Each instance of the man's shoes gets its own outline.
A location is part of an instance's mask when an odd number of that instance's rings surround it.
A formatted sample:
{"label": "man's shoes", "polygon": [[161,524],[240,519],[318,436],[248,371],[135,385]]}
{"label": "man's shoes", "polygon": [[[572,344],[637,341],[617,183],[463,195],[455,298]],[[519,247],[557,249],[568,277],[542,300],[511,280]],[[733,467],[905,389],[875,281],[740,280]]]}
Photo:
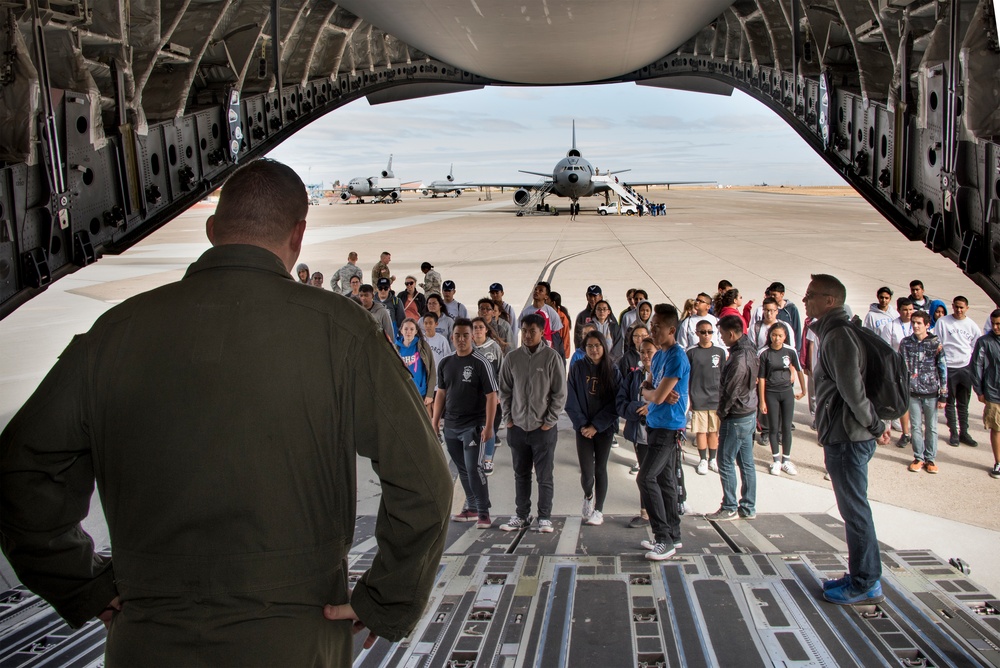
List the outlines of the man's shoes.
{"label": "man's shoes", "polygon": [[975,441],[967,432],[960,434],[959,441],[961,443],[967,445],[971,447],[977,447],[979,442]]}
{"label": "man's shoes", "polygon": [[474,510],[468,509],[463,509],[461,513],[457,514],[452,517],[452,520],[458,522],[474,522],[478,520],[478,512]]}
{"label": "man's shoes", "polygon": [[712,521],[727,521],[735,519],[737,516],[737,510],[728,510],[720,507],[716,512],[705,515],[705,519]]}
{"label": "man's shoes", "polygon": [[716,458],[710,458],[708,465],[709,470],[713,472],[718,473],[719,470],[717,460]]}
{"label": "man's shoes", "polygon": [[516,531],[521,530],[527,527],[531,524],[533,518],[530,516],[523,518],[516,516],[512,516],[507,523],[501,524],[499,528],[503,531]]}
{"label": "man's shoes", "polygon": [[708,469],[708,459],[701,459],[696,467],[696,473],[699,475],[707,475]]}
{"label": "man's shoes", "polygon": [[785,460],[781,465],[781,471],[789,475],[797,475],[798,472],[797,469],[791,460]]}
{"label": "man's shoes", "polygon": [[630,528],[642,528],[649,525],[649,521],[647,517],[643,517],[641,514],[634,517],[629,521],[628,526]]}
{"label": "man's shoes", "polygon": [[594,510],[588,519],[584,523],[588,525],[597,526],[603,524],[603,513],[600,511]]}
{"label": "man's shoes", "polygon": [[757,445],[764,446],[768,444],[768,438],[766,432],[760,432],[757,436]]}
{"label": "man's shoes", "polygon": [[743,508],[738,508],[738,517],[742,519],[749,520],[754,520],[756,517],[756,511],[749,511]]}
{"label": "man's shoes", "polygon": [[937,465],[932,461],[927,461],[925,464],[925,470],[930,474],[937,474],[939,470]]}
{"label": "man's shoes", "polygon": [[595,499],[593,495],[589,497],[585,497],[583,501],[582,510],[582,519],[586,521],[590,518],[594,511],[595,505]]}
{"label": "man's shoes", "polygon": [[674,546],[661,543],[657,543],[644,555],[647,560],[660,561],[668,559],[674,555],[676,551],[673,547]]}
{"label": "man's shoes", "polygon": [[1000,479],[1000,462],[999,462],[994,464],[994,465],[990,471],[990,476],[996,479]]}
{"label": "man's shoes", "polygon": [[904,448],[912,444],[912,438],[910,434],[902,434],[896,443],[896,446],[900,448]]}
{"label": "man's shoes", "polygon": [[950,446],[954,447],[958,447],[960,443],[960,439],[958,434],[954,432],[951,432],[948,442]]}
{"label": "man's shoes", "polygon": [[826,601],[839,605],[868,605],[880,603],[885,599],[883,594],[880,582],[877,582],[867,590],[859,590],[849,583],[840,586],[825,590],[823,596]]}
{"label": "man's shoes", "polygon": [[776,476],[780,475],[782,470],[781,462],[775,460],[770,466],[770,474]]}
{"label": "man's shoes", "polygon": [[554,529],[552,521],[548,519],[539,519],[537,525],[537,531],[541,533],[552,533]]}
{"label": "man's shoes", "polygon": [[851,580],[849,573],[844,573],[840,578],[832,579],[823,581],[822,586],[824,591],[844,586],[845,585],[850,584]]}
{"label": "man's shoes", "polygon": [[656,544],[654,540],[645,539],[640,542],[640,548],[648,551],[653,550]]}
{"label": "man's shoes", "polygon": [[922,470],[925,466],[924,462],[920,460],[914,459],[912,463],[908,467],[908,471],[916,473]]}
{"label": "man's shoes", "polygon": [[629,475],[637,475],[639,471],[639,466],[638,461],[631,466],[631,467],[629,471]]}
{"label": "man's shoes", "polygon": [[488,529],[492,527],[492,521],[491,517],[487,514],[479,514],[477,521],[477,529]]}
{"label": "man's shoes", "polygon": [[482,463],[482,469],[486,476],[492,475],[494,471],[494,466],[493,461],[487,460]]}
{"label": "man's shoes", "polygon": [[619,444],[618,440],[615,436],[612,441],[611,447],[614,448],[618,448],[620,444]]}

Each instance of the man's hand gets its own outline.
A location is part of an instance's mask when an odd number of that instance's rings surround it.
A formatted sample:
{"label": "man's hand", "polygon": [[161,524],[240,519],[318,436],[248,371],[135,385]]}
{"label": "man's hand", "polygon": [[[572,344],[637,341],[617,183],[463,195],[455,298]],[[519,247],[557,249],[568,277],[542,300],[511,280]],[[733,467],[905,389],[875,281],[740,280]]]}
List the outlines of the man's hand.
{"label": "man's hand", "polygon": [[590,425],[584,427],[580,430],[580,434],[585,438],[592,438],[597,432],[596,428]]}
{"label": "man's hand", "polygon": [[113,617],[116,613],[120,612],[122,608],[119,596],[116,596],[108,605],[106,609],[96,617],[104,623],[105,629],[110,629],[110,627]]}
{"label": "man's hand", "polygon": [[484,444],[488,442],[493,436],[493,428],[492,424],[487,424],[489,425],[484,426],[481,436],[481,443]]}
{"label": "man's hand", "polygon": [[648,404],[644,404],[637,409],[635,410],[636,414],[640,416],[644,416],[648,415]]}
{"label": "man's hand", "polygon": [[985,396],[981,394],[980,394],[976,396],[980,402],[981,403],[985,404],[986,403]]}
{"label": "man's hand", "polygon": [[805,397],[806,393],[805,392],[801,392],[797,394],[796,393],[795,398],[796,400],[800,400]]}
{"label": "man's hand", "polygon": [[[323,614],[325,618],[332,621],[343,620],[353,621],[351,633],[355,635],[366,629],[365,625],[361,622],[350,604],[345,604],[341,605],[325,605],[323,609]],[[368,649],[373,646],[378,637],[374,632],[369,631],[368,635],[364,642],[364,648]]]}
{"label": "man's hand", "polygon": [[675,404],[679,402],[680,396],[678,392],[672,389],[668,394],[665,400],[666,404]]}
{"label": "man's hand", "polygon": [[886,428],[883,434],[877,440],[877,445],[886,445],[890,443],[891,439],[891,428]]}
{"label": "man's hand", "polygon": [[541,431],[547,431],[551,429],[553,427],[547,424],[544,424],[540,427]]}
{"label": "man's hand", "polygon": [[432,419],[432,427],[434,431],[435,434],[440,434],[440,419]]}
{"label": "man's hand", "polygon": [[511,421],[509,421],[506,425],[506,427],[508,430],[514,427],[514,423]]}

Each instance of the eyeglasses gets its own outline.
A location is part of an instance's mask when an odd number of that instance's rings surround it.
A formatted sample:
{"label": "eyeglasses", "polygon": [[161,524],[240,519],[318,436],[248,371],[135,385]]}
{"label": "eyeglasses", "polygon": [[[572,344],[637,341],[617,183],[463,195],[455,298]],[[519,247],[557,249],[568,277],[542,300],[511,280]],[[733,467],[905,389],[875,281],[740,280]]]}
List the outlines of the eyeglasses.
{"label": "eyeglasses", "polygon": [[714,330],[700,330],[696,332],[699,335],[710,335],[714,333]]}
{"label": "eyeglasses", "polygon": [[808,300],[815,297],[826,296],[833,296],[828,293],[809,292],[807,291],[803,296],[803,300]]}
{"label": "eyeglasses", "polygon": [[411,281],[407,281],[409,282],[405,282],[405,286],[411,286],[415,285],[415,283]]}
{"label": "eyeglasses", "polygon": [[699,303],[709,305],[712,303],[703,299],[698,299],[697,298],[696,303]]}
{"label": "eyeglasses", "polygon": [[588,350],[600,350],[604,347],[600,344],[589,344],[584,347]]}

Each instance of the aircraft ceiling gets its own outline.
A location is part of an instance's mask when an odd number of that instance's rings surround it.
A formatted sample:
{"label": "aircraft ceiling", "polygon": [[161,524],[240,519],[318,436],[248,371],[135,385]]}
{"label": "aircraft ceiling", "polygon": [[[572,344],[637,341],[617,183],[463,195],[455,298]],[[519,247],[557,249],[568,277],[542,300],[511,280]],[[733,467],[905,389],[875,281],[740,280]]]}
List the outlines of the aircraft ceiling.
{"label": "aircraft ceiling", "polygon": [[259,157],[314,119],[360,97],[379,102],[506,84],[556,84],[618,81],[725,94],[737,88],[763,102],[791,126],[901,232],[952,259],[995,298],[1000,297],[1000,152],[991,138],[1000,135],[1000,51],[992,0],[620,0],[602,3],[565,0],[424,0],[416,3],[367,0],[13,0],[0,10],[0,318],[6,315],[58,277],[128,247],[213,190],[240,162]]}

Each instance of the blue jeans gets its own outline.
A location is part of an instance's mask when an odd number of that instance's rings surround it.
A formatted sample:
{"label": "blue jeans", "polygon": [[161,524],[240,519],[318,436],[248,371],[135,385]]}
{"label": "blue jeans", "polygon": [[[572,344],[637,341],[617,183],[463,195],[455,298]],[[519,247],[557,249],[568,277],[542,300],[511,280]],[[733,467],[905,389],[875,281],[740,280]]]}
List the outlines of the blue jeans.
{"label": "blue jeans", "polygon": [[909,405],[909,413],[911,421],[912,448],[916,460],[931,462],[935,461],[937,452],[937,396],[921,396],[911,395]]}
{"label": "blue jeans", "polygon": [[445,440],[449,454],[459,473],[459,479],[466,497],[465,509],[473,510],[482,515],[487,515],[491,506],[486,475],[482,468],[485,454],[485,445],[481,443],[482,427],[459,430],[450,428],[446,425],[444,429]]}
{"label": "blue jeans", "polygon": [[825,465],[830,476],[840,513],[845,523],[846,540],[848,547],[849,572],[854,587],[859,590],[866,591],[879,581],[881,574],[879,547],[867,494],[868,474],[868,462],[873,458],[877,441],[873,440],[824,444]]}
{"label": "blue jeans", "polygon": [[[738,510],[751,514],[755,513],[756,483],[756,474],[753,455],[753,439],[756,423],[756,414],[751,414],[744,417],[723,419],[720,426],[717,460],[723,492],[722,508],[729,511]],[[736,477],[734,463],[739,467],[742,482],[739,503],[736,498]]]}

